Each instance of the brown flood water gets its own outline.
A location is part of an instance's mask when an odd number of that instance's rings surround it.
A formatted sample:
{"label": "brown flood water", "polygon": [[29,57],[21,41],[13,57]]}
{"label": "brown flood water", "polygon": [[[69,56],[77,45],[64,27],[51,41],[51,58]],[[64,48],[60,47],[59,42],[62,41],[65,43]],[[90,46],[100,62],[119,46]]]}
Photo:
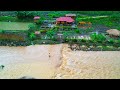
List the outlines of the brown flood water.
{"label": "brown flood water", "polygon": [[62,44],[58,45],[38,45],[23,47],[12,47],[0,46],[0,64],[6,65],[5,66],[4,70],[0,69],[0,79],[16,79],[25,76],[29,76],[40,79],[65,79],[116,79],[120,78],[120,51],[96,51],[98,52],[92,51],[87,51],[89,52],[83,51],[72,51],[69,49],[67,44]]}
{"label": "brown flood water", "polygon": [[[17,78],[15,79],[19,78],[23,76],[30,76],[36,78],[52,78],[52,76],[53,76],[56,69],[56,65],[57,67],[60,63],[59,59],[61,55],[60,54],[60,50],[62,46],[60,45],[34,45],[36,46],[19,47],[9,47],[1,46],[0,49],[0,64],[6,65],[5,66],[5,67],[2,71],[0,68],[0,76],[1,80],[3,78]],[[49,57],[49,52],[50,54],[51,57]]]}

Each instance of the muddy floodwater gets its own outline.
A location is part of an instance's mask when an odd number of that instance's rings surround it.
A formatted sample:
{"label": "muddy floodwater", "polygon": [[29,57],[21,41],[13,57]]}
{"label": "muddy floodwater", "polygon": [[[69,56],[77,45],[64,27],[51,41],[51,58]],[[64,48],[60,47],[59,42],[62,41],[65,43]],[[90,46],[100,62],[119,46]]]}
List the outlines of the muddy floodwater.
{"label": "muddy floodwater", "polygon": [[40,79],[65,79],[85,79],[83,78],[90,79],[109,79],[120,78],[120,51],[87,51],[89,52],[83,51],[72,51],[69,49],[67,44],[60,44],[56,45],[33,45],[25,47],[16,47],[0,46],[0,65],[4,65],[5,66],[2,70],[0,67],[0,79],[17,79],[24,76],[28,76]]}
{"label": "muddy floodwater", "polygon": [[[53,76],[57,66],[59,66],[60,61],[59,60],[61,55],[60,54],[60,50],[62,46],[60,45],[34,45],[36,46],[19,47],[7,47],[1,46],[0,49],[0,64],[5,65],[4,70],[0,69],[0,79],[5,78],[9,79],[14,78],[16,79],[24,76],[29,76],[37,78],[52,78],[52,76]],[[52,57],[49,57],[50,56]]]}

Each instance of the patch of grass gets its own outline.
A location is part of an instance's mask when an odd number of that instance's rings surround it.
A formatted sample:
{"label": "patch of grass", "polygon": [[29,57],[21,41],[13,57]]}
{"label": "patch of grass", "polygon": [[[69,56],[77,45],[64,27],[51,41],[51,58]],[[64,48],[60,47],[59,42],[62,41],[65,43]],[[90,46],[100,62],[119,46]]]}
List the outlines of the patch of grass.
{"label": "patch of grass", "polygon": [[0,30],[28,30],[29,29],[28,26],[30,23],[20,22],[0,22]]}

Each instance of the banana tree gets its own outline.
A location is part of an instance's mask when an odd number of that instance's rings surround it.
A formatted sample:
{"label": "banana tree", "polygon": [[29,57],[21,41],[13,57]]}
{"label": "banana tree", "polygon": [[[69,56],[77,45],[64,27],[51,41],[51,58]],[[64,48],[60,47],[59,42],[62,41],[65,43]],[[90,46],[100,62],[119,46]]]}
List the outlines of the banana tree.
{"label": "banana tree", "polygon": [[31,39],[29,40],[34,40],[36,37],[37,36],[33,33],[31,33],[29,37]]}

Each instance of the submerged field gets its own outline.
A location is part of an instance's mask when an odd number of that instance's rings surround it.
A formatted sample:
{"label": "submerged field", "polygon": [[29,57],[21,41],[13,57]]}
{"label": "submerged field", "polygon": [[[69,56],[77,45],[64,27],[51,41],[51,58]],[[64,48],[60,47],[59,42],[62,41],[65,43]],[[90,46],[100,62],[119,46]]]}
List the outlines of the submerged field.
{"label": "submerged field", "polygon": [[0,30],[28,30],[28,28],[29,30],[28,25],[32,23],[24,22],[0,22]]}

